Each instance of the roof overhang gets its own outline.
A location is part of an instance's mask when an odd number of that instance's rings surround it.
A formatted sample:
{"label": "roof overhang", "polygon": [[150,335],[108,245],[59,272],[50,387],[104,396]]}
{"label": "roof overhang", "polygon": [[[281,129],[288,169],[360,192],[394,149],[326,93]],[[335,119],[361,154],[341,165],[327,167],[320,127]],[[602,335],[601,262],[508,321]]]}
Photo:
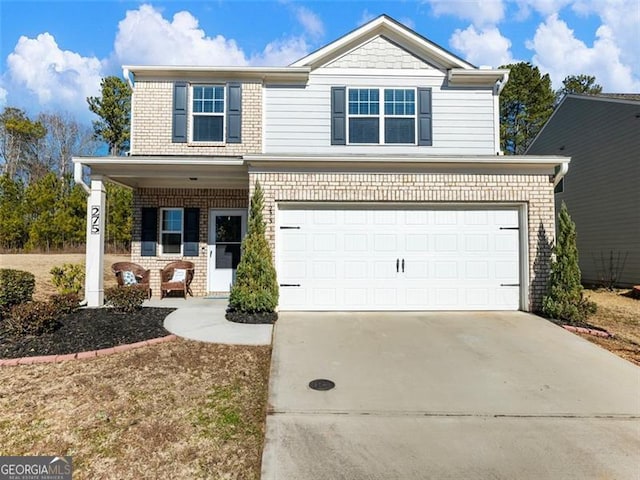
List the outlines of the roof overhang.
{"label": "roof overhang", "polygon": [[401,173],[405,172],[420,173],[517,174],[557,175],[566,173],[571,158],[562,156],[509,156],[489,155],[443,156],[391,155],[380,156],[358,155],[330,156],[324,155],[246,155],[242,157],[190,157],[170,156],[92,157],[73,157],[76,168],[90,167],[92,178],[100,177],[131,188],[247,188],[249,184],[249,172],[318,172]]}
{"label": "roof overhang", "polygon": [[472,70],[466,69],[455,68],[447,71],[447,76],[448,84],[452,86],[468,86],[472,87],[483,86],[498,86],[498,93],[500,93],[508,80],[510,71],[507,69],[476,69]]}
{"label": "roof overhang", "polygon": [[124,65],[122,68],[124,77],[129,79],[131,73],[136,78],[157,79],[217,79],[257,80],[267,82],[284,82],[305,83],[308,79],[311,69],[307,67],[253,67],[197,66],[142,66]]}

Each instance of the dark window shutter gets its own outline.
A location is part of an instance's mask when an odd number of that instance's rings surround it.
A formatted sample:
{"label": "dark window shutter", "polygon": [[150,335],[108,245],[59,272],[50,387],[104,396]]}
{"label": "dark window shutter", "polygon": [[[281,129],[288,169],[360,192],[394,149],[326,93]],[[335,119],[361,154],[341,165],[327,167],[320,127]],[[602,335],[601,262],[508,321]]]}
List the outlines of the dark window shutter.
{"label": "dark window shutter", "polygon": [[227,143],[241,143],[242,111],[241,105],[242,103],[242,86],[238,83],[229,83],[227,90],[228,99],[227,102]]}
{"label": "dark window shutter", "polygon": [[175,82],[174,85],[173,112],[172,143],[187,143],[187,82]]}
{"label": "dark window shutter", "polygon": [[431,93],[431,88],[418,88],[418,145],[425,146],[432,146],[432,116]]}
{"label": "dark window shutter", "polygon": [[183,256],[199,256],[199,208],[184,208],[184,222],[183,233],[184,237],[183,244]]}
{"label": "dark window shutter", "polygon": [[141,256],[156,256],[157,235],[158,219],[157,208],[142,208],[141,248]]}
{"label": "dark window shutter", "polygon": [[331,145],[346,145],[346,87],[331,87]]}

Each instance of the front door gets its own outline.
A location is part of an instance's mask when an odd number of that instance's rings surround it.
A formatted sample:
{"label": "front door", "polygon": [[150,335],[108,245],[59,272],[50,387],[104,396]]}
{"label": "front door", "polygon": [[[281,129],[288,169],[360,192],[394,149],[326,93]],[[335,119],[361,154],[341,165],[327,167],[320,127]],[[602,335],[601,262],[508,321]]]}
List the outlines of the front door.
{"label": "front door", "polygon": [[208,292],[228,292],[235,279],[235,273],[240,260],[242,239],[246,233],[246,210],[236,209],[232,210],[211,210],[209,219],[208,278]]}

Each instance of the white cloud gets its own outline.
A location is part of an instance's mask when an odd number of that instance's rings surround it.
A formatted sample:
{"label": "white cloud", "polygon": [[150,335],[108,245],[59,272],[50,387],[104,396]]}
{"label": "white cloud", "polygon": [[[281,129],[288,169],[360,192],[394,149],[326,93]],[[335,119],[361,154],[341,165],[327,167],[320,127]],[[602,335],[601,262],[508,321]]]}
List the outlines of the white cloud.
{"label": "white cloud", "polygon": [[370,12],[366,8],[362,13],[358,21],[357,26],[361,26],[369,22],[375,18],[376,16]]}
{"label": "white cloud", "polygon": [[505,8],[503,0],[426,0],[426,3],[430,4],[434,15],[438,16],[445,15],[451,15],[458,18],[471,21],[475,26],[494,25],[498,23],[504,18]]}
{"label": "white cloud", "polygon": [[547,16],[558,12],[575,1],[576,0],[514,0],[520,11],[518,16],[521,18],[526,18],[530,14],[532,10],[546,17]]}
{"label": "white cloud", "polygon": [[450,39],[450,45],[455,49],[461,52],[466,60],[475,65],[488,65],[494,67],[513,62],[513,58],[510,49],[511,45],[511,41],[500,33],[499,29],[495,27],[489,27],[478,30],[471,24],[466,30],[456,30]]}
{"label": "white cloud", "polygon": [[555,14],[548,17],[545,22],[539,25],[533,39],[527,42],[526,47],[534,51],[533,62],[543,71],[549,73],[555,88],[559,88],[567,75],[585,74],[594,75],[605,91],[614,92],[625,92],[640,91],[640,80],[630,67],[621,61],[621,51],[616,42],[611,28],[606,25],[600,26],[596,32],[596,39],[591,47],[575,37],[574,32]]}
{"label": "white cloud", "polygon": [[234,40],[229,40],[220,35],[209,37],[199,26],[198,20],[189,12],[182,11],[175,14],[171,22],[165,19],[160,12],[149,5],[142,5],[136,10],[127,11],[125,18],[120,21],[114,44],[115,62],[119,64],[194,65],[247,65],[247,60],[244,53]]}
{"label": "white cloud", "polygon": [[398,21],[404,25],[409,28],[413,30],[417,29],[416,28],[416,25],[414,20],[412,18],[408,17],[403,17]]}
{"label": "white cloud", "polygon": [[269,43],[261,54],[251,57],[249,64],[257,66],[286,66],[307,55],[309,48],[303,37],[291,37],[283,40],[277,40]]}
{"label": "white cloud", "polygon": [[296,17],[305,30],[306,33],[311,37],[317,39],[323,36],[325,32],[324,25],[319,16],[309,9],[305,7],[300,6],[295,8]]}
{"label": "white cloud", "polygon": [[0,108],[3,108],[6,104],[8,92],[5,88],[1,87],[0,88]]}
{"label": "white cloud", "polygon": [[5,80],[12,86],[12,90],[24,92],[36,98],[40,108],[63,108],[70,111],[83,113],[87,111],[86,96],[98,94],[102,65],[100,60],[94,57],[84,57],[74,52],[60,49],[54,37],[48,33],[42,33],[34,39],[21,36],[12,53],[7,56],[7,70]]}

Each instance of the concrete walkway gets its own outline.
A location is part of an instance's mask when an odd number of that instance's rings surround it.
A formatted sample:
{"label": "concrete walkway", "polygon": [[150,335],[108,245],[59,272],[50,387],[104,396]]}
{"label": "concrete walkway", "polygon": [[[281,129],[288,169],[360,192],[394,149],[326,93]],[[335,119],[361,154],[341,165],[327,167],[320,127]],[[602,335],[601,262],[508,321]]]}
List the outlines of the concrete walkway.
{"label": "concrete walkway", "polygon": [[[640,479],[640,368],[536,316],[520,312],[447,313],[302,313],[282,312],[275,328],[262,480],[467,479]],[[307,384],[318,377],[333,380],[337,387],[328,391],[313,391]]]}
{"label": "concrete walkway", "polygon": [[146,306],[173,308],[177,309],[165,318],[164,327],[173,334],[183,338],[205,342],[225,344],[248,345],[271,345],[273,325],[256,325],[242,324],[226,321],[225,314],[229,299],[189,298],[166,298],[164,299],[154,299],[144,302]]}

